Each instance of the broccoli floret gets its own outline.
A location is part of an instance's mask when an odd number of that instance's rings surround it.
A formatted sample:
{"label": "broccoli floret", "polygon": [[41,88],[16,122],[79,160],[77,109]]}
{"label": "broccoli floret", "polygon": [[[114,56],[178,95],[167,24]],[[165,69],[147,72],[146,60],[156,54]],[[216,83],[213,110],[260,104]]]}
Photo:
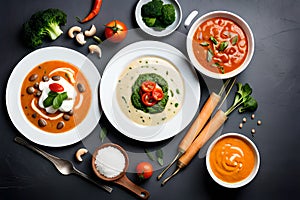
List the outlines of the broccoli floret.
{"label": "broccoli floret", "polygon": [[24,23],[23,27],[24,33],[24,40],[26,45],[34,48],[42,44],[44,39],[47,38],[54,40],[58,38],[63,32],[60,27],[61,25],[65,25],[67,20],[67,15],[62,11],[58,9],[51,8],[43,11],[39,11],[32,15],[31,17],[28,21]]}
{"label": "broccoli floret", "polygon": [[167,26],[172,24],[175,20],[175,9],[173,5],[171,4],[166,4],[164,5],[163,6],[161,12],[162,12],[161,21]]}
{"label": "broccoli floret", "polygon": [[161,16],[162,12],[161,12],[163,5],[163,1],[159,0],[153,0],[149,2],[148,3],[143,5],[141,9],[142,18],[143,17],[151,17],[149,18],[157,17]]}
{"label": "broccoli floret", "polygon": [[143,17],[143,20],[148,27],[153,27],[155,25],[156,19],[157,18]]}
{"label": "broccoli floret", "polygon": [[160,0],[152,0],[142,6],[141,11],[142,18],[145,24],[149,27],[154,27],[159,29],[163,29],[170,25],[174,22],[176,17],[175,14],[175,9],[174,5],[170,4],[165,4]]}

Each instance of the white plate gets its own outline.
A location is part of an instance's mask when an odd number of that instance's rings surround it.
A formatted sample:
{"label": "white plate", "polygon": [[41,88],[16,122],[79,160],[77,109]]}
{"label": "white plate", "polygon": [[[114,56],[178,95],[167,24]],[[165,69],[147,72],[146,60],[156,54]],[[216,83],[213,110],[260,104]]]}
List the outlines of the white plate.
{"label": "white plate", "polygon": [[179,26],[182,20],[182,10],[180,5],[177,0],[161,0],[165,3],[163,4],[173,4],[175,8],[175,14],[176,18],[174,22],[169,26],[166,28],[162,30],[155,30],[154,28],[150,27],[147,26],[142,19],[141,14],[141,10],[142,6],[152,0],[140,0],[137,4],[135,12],[135,17],[137,22],[139,26],[142,30],[150,35],[158,37],[161,37],[166,36],[170,34],[176,30]]}
{"label": "white plate", "polygon": [[[101,114],[99,107],[99,98],[98,90],[101,77],[95,65],[84,55],[76,51],[61,47],[49,47],[45,48],[39,49],[24,57],[16,66],[11,74],[10,78],[9,78],[6,90],[6,104],[9,116],[14,125],[25,137],[34,142],[41,145],[53,147],[57,147],[66,146],[77,142],[89,135],[96,126],[99,121]],[[34,126],[27,119],[22,109],[20,99],[22,83],[24,79],[31,70],[39,64],[51,60],[59,60],[71,63],[80,69],[88,81],[92,92],[92,104],[84,120],[72,130],[58,134],[54,134],[43,131]]]}
{"label": "white plate", "polygon": [[[139,141],[152,142],[161,141],[169,138],[179,133],[190,123],[197,111],[200,100],[200,84],[195,70],[183,54],[171,45],[165,43],[154,41],[141,41],[129,45],[120,50],[108,63],[105,69],[101,80],[100,89],[100,96],[102,108],[108,119],[116,129],[128,137]],[[167,60],[175,65],[183,78],[185,90],[184,101],[181,110],[171,119],[166,123],[156,126],[143,126],[133,122],[125,116],[125,115],[120,109],[115,96],[115,90],[120,75],[127,66],[134,60],[143,56],[157,56]]]}

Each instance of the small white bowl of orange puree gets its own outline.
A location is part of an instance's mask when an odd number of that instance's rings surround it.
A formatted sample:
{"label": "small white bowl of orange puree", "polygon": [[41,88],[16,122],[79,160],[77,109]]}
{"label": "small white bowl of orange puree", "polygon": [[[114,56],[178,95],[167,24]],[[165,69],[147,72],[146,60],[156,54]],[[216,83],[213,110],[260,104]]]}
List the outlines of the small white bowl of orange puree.
{"label": "small white bowl of orange puree", "polygon": [[259,168],[260,162],[260,157],[259,152],[257,148],[253,142],[247,137],[241,134],[237,133],[227,133],[222,135],[213,141],[209,147],[206,156],[206,163],[207,169],[210,175],[215,182],[222,186],[229,188],[236,188],[241,187],[247,184],[253,180],[257,173]]}

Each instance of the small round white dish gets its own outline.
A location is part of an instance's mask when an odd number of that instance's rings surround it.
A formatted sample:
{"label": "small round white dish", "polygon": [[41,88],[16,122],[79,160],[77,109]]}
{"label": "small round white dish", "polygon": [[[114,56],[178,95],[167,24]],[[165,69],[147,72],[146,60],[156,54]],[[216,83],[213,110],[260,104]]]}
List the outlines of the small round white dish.
{"label": "small round white dish", "polygon": [[[247,137],[241,134],[237,133],[227,133],[220,136],[213,141],[210,145],[207,151],[206,158],[206,163],[207,169],[210,175],[215,182],[224,187],[231,188],[236,188],[241,187],[247,184],[253,180],[257,173],[259,169],[260,163],[260,157],[259,152],[255,144]],[[216,143],[226,137],[237,137],[237,138],[242,140],[251,148],[254,153],[255,161],[254,167],[251,172],[249,176],[242,180],[238,182],[226,182],[218,178],[214,173],[211,167],[210,162],[210,158],[211,152]],[[236,156],[240,156],[237,154],[230,158],[234,159]]]}
{"label": "small round white dish", "polygon": [[[162,141],[171,137],[177,134],[185,128],[190,123],[197,111],[200,100],[200,84],[195,69],[190,64],[184,55],[179,50],[168,44],[155,41],[139,41],[141,42],[136,42],[129,45],[120,50],[109,62],[106,67],[102,76],[100,87],[100,98],[103,111],[110,122],[118,131],[128,137],[139,141],[150,142]],[[131,62],[143,56],[157,56],[170,62],[176,66],[184,81],[185,87],[184,101],[181,110],[170,120],[160,125],[152,126],[144,126],[133,122],[122,112],[116,99],[115,91],[120,75]]]}
{"label": "small round white dish", "polygon": [[[38,144],[51,147],[60,147],[73,144],[81,140],[90,134],[96,126],[99,121],[101,115],[101,111],[99,107],[99,96],[98,91],[101,77],[95,65],[84,55],[76,51],[62,47],[46,47],[34,51],[23,58],[15,67],[9,78],[6,90],[6,104],[9,116],[14,125],[20,133],[24,135],[28,139]],[[88,81],[91,88],[92,96],[91,105],[84,120],[74,128],[69,131],[57,134],[46,132],[36,127],[28,121],[22,109],[21,102],[21,89],[23,80],[31,70],[39,64],[51,60],[59,60],[71,63],[80,69]]]}
{"label": "small round white dish", "polygon": [[152,0],[139,0],[139,1],[137,4],[135,11],[135,17],[138,24],[141,29],[146,33],[153,36],[160,37],[166,36],[172,33],[178,28],[181,23],[182,19],[182,10],[180,5],[178,1],[176,0],[161,0],[165,3],[163,4],[173,4],[175,8],[175,14],[176,18],[174,22],[169,26],[166,28],[162,30],[158,30],[154,28],[150,27],[147,26],[142,19],[141,13],[141,9],[143,5],[147,3]]}
{"label": "small round white dish", "polygon": [[[235,76],[239,74],[247,68],[253,56],[254,52],[255,45],[254,38],[253,34],[249,26],[246,21],[245,21],[239,16],[231,12],[225,11],[213,11],[203,15],[194,22],[189,31],[188,34],[186,42],[187,49],[188,55],[192,63],[196,69],[205,75],[212,78],[219,79],[227,79]],[[244,31],[248,41],[248,53],[246,58],[242,65],[240,66],[236,69],[230,72],[223,74],[213,72],[207,69],[200,64],[197,59],[194,53],[192,44],[193,42],[193,38],[194,34],[198,28],[203,22],[207,20],[216,17],[220,17],[229,19],[233,21],[239,25]]]}

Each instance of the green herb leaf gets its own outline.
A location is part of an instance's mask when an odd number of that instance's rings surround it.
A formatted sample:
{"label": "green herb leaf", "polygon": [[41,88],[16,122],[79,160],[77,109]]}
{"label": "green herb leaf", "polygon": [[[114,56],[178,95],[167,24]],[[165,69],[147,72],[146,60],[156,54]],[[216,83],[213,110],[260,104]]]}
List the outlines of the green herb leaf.
{"label": "green herb leaf", "polygon": [[237,108],[242,105],[243,105],[243,107],[239,109],[239,112],[251,111],[255,111],[257,108],[257,104],[256,100],[252,97],[250,96],[252,92],[252,89],[248,83],[247,82],[244,86],[240,83],[237,83],[238,90],[237,90],[233,104],[225,113],[227,116]]}
{"label": "green herb leaf", "polygon": [[160,165],[163,166],[164,163],[163,158],[163,151],[160,149],[156,151],[157,160]]}
{"label": "green herb leaf", "polygon": [[147,149],[144,150],[147,155],[148,156],[150,160],[154,161],[155,160],[154,157],[151,152]]}
{"label": "green herb leaf", "polygon": [[101,127],[100,136],[101,142],[103,142],[107,135],[107,130],[104,126],[102,129]]}
{"label": "green herb leaf", "polygon": [[238,42],[238,36],[237,35],[233,37],[231,42],[233,46],[234,45]]}
{"label": "green herb leaf", "polygon": [[221,42],[219,47],[219,51],[224,51],[228,46],[228,42],[226,41],[222,41],[224,42]]}
{"label": "green herb leaf", "polygon": [[212,58],[213,58],[214,54],[212,50],[212,49],[209,48],[207,52],[207,62],[211,62]]}
{"label": "green herb leaf", "polygon": [[219,67],[221,65],[219,63],[216,63],[212,64],[212,67]]}
{"label": "green herb leaf", "polygon": [[210,36],[210,40],[214,43],[213,44],[217,45],[218,43],[218,41],[212,36]]}
{"label": "green herb leaf", "polygon": [[218,68],[221,72],[223,75],[225,72],[224,67],[223,66],[219,66]]}
{"label": "green herb leaf", "polygon": [[48,94],[48,96],[52,96],[55,97],[59,94],[56,92],[50,91]]}
{"label": "green herb leaf", "polygon": [[243,103],[243,107],[239,108],[239,113],[242,113],[248,111],[252,112],[256,110],[258,106],[257,102],[252,96],[248,96],[250,97]]}
{"label": "green herb leaf", "polygon": [[216,63],[212,64],[212,67],[217,67],[221,72],[223,75],[225,72],[223,65],[222,67],[219,63]]}
{"label": "green herb leaf", "polygon": [[43,106],[46,108],[52,105],[53,103],[53,101],[56,96],[52,96],[48,95],[48,96],[43,102]]}
{"label": "green herb leaf", "polygon": [[210,45],[209,44],[208,42],[203,42],[201,43],[200,44],[200,45],[205,47]]}
{"label": "green herb leaf", "polygon": [[158,160],[157,160],[160,165],[163,166],[164,162],[162,158],[158,158]]}
{"label": "green herb leaf", "polygon": [[62,104],[64,100],[68,98],[67,93],[68,92],[62,92],[64,93],[59,93],[53,100],[53,101],[52,105],[54,109],[58,109]]}

